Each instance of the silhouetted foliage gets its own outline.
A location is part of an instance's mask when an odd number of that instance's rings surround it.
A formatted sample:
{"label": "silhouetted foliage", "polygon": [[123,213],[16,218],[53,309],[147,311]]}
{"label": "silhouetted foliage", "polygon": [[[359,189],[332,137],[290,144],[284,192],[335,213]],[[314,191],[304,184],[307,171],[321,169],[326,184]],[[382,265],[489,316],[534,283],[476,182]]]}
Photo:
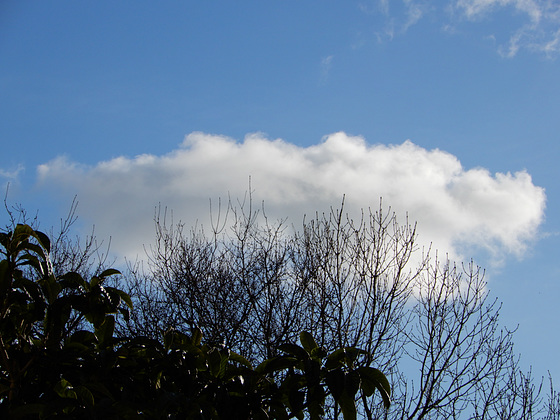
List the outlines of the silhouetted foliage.
{"label": "silhouetted foliage", "polygon": [[300,333],[301,346],[287,342],[275,349],[276,356],[264,360],[255,367],[244,357],[227,348],[203,343],[201,330],[193,325],[189,335],[169,327],[158,339],[138,334],[116,338],[114,332],[116,316],[128,321],[134,304],[128,294],[106,284],[109,277],[121,274],[115,269],[106,269],[88,279],[75,271],[56,273],[50,260],[51,242],[47,235],[25,224],[19,224],[0,234],[0,245],[3,258],[0,262],[0,418],[144,418],[257,419],[322,418],[327,399],[331,399],[347,419],[356,419],[355,395],[359,393],[369,396],[378,391],[388,408],[390,401],[390,386],[384,374],[363,361],[369,359],[367,352],[353,347],[343,347],[329,353],[317,344],[310,333]]}
{"label": "silhouetted foliage", "polygon": [[[140,309],[117,327],[122,336],[143,332],[158,340],[170,327],[185,333],[198,324],[210,344],[222,344],[257,364],[277,355],[283,344],[295,341],[300,331],[310,331],[327,353],[346,347],[365,349],[364,357],[357,363],[366,366],[373,363],[388,376],[393,388],[393,401],[387,414],[380,394],[356,393],[357,413],[365,418],[419,419],[426,418],[473,418],[477,419],[514,418],[560,418],[557,413],[558,395],[552,387],[547,403],[540,397],[542,384],[536,389],[531,374],[522,372],[513,349],[513,333],[499,324],[500,304],[490,297],[482,270],[472,263],[458,266],[417,247],[415,225],[397,223],[396,215],[379,210],[365,214],[357,221],[348,217],[341,208],[305,221],[300,229],[294,229],[281,223],[270,223],[262,209],[256,211],[250,206],[229,206],[228,221],[207,235],[200,229],[187,230],[183,224],[166,220],[166,214],[156,216],[156,241],[146,265],[132,265],[126,276],[128,291]],[[338,418],[339,406],[327,399],[325,407],[327,418]]]}
{"label": "silhouetted foliage", "polygon": [[0,264],[0,418],[47,418],[55,416],[74,418],[364,418],[419,419],[426,418],[513,419],[560,419],[560,397],[551,380],[549,388],[521,370],[513,346],[513,332],[499,325],[500,304],[489,296],[483,270],[471,263],[457,266],[417,247],[415,226],[397,223],[396,215],[377,210],[352,221],[341,208],[305,221],[300,229],[269,221],[262,213],[242,207],[229,209],[229,221],[209,234],[156,217],[156,242],[146,263],[133,264],[122,274],[106,267],[105,256],[91,235],[84,241],[69,238],[75,206],[52,239],[13,217],[1,237],[3,260]]}

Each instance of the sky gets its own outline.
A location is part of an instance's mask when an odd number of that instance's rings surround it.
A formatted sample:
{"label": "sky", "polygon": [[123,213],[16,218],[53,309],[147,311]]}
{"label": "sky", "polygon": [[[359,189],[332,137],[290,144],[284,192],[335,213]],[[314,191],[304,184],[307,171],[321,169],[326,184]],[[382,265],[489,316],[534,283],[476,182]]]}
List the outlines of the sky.
{"label": "sky", "polygon": [[[0,1],[0,181],[9,205],[21,204],[47,230],[65,216],[75,196],[78,201],[76,233],[86,235],[94,225],[98,239],[111,239],[111,250],[120,258],[143,258],[143,247],[153,241],[153,218],[158,205],[173,211],[174,219],[209,226],[209,203],[242,199],[250,188],[255,202],[264,201],[267,215],[301,225],[302,216],[340,206],[343,195],[348,213],[358,215],[361,208],[391,208],[401,219],[418,223],[419,243],[459,261],[474,260],[485,268],[491,296],[502,302],[502,325],[517,329],[515,341],[524,368],[531,366],[536,377],[552,375],[560,385],[560,367],[557,360],[560,283],[560,190],[557,182],[560,174],[560,3],[545,0],[365,1],[137,1]],[[0,217],[3,227],[8,221],[5,211]]]}

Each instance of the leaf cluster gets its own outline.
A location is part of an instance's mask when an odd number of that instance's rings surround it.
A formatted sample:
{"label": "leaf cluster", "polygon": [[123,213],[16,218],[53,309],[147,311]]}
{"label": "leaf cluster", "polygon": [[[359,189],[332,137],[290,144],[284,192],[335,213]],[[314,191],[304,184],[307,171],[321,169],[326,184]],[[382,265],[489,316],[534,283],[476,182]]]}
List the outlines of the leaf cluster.
{"label": "leaf cluster", "polygon": [[378,389],[387,408],[390,402],[390,388],[386,377],[378,370],[368,365],[366,352],[352,347],[342,348],[328,354],[307,331],[300,335],[301,346],[287,343],[279,347],[278,356],[267,359],[255,367],[244,357],[225,347],[203,343],[201,329],[193,328],[190,335],[173,329],[168,329],[161,340],[138,335],[117,338],[115,334],[115,318],[119,316],[127,320],[134,305],[129,295],[118,288],[107,286],[106,280],[121,273],[109,268],[87,279],[76,271],[55,275],[50,260],[51,243],[47,235],[24,224],[18,224],[12,231],[0,233],[2,259],[0,263],[0,417],[5,418],[139,418],[263,419],[322,418],[325,405],[332,400],[347,420],[356,418],[356,399],[359,391],[368,397]]}

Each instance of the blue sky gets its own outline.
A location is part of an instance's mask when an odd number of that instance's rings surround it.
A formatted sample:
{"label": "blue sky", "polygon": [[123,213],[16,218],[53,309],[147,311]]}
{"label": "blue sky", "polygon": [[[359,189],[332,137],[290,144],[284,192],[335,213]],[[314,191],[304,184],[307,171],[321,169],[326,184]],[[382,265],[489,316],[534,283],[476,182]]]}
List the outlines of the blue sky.
{"label": "blue sky", "polygon": [[302,214],[338,205],[342,194],[347,194],[350,208],[377,206],[381,195],[385,204],[419,222],[420,241],[431,242],[457,259],[475,257],[488,269],[489,288],[503,303],[503,324],[518,329],[516,345],[525,366],[532,365],[536,376],[551,374],[560,382],[557,358],[560,284],[559,240],[560,74],[560,5],[539,0],[375,1],[137,1],[55,2],[3,0],[0,4],[0,182],[10,184],[9,203],[22,203],[31,213],[38,210],[43,225],[54,224],[67,210],[75,194],[79,199],[78,215],[86,230],[94,223],[99,237],[112,236],[114,252],[132,256],[151,238],[154,207],[161,203],[174,209],[176,217],[191,223],[208,212],[208,199],[243,194],[250,175],[257,199],[264,199],[271,214],[299,222]]}

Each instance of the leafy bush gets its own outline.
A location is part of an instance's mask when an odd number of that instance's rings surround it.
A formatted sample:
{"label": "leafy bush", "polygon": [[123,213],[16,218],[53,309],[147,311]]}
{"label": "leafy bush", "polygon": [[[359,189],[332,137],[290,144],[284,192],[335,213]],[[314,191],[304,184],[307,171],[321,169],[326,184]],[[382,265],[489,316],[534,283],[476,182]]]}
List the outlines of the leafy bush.
{"label": "leafy bush", "polygon": [[310,333],[304,332],[300,335],[301,345],[283,344],[276,350],[279,355],[265,360],[255,367],[244,357],[223,346],[204,344],[200,328],[193,328],[190,335],[169,328],[161,340],[137,335],[116,338],[114,317],[121,316],[126,321],[134,307],[128,293],[107,285],[106,279],[120,274],[117,270],[107,269],[87,279],[75,271],[54,275],[49,255],[51,244],[46,234],[20,223],[11,231],[0,233],[2,260],[0,264],[0,417],[5,418],[52,418],[151,418],[258,419],[321,418],[326,404],[333,404],[348,419],[356,418],[356,398],[379,392],[387,408],[390,403],[390,388],[386,377],[378,370],[369,366],[370,355],[354,347],[341,348],[329,354],[317,344]]}

